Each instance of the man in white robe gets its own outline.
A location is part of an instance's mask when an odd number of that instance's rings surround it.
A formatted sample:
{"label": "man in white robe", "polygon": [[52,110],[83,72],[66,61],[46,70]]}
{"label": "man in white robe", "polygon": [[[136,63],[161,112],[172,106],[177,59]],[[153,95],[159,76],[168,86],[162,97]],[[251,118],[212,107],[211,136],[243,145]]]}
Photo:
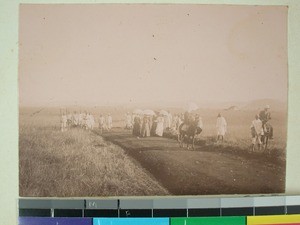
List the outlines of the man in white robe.
{"label": "man in white robe", "polygon": [[227,123],[224,117],[219,113],[217,119],[216,125],[217,131],[217,138],[218,142],[219,140],[223,141],[224,139],[225,134],[227,131]]}
{"label": "man in white robe", "polygon": [[261,144],[262,144],[261,140],[261,136],[263,133],[263,124],[261,120],[260,120],[258,115],[256,115],[254,120],[252,122],[250,128],[251,128],[252,142],[252,151],[254,151],[255,144],[258,143],[259,147],[259,149],[261,148]]}

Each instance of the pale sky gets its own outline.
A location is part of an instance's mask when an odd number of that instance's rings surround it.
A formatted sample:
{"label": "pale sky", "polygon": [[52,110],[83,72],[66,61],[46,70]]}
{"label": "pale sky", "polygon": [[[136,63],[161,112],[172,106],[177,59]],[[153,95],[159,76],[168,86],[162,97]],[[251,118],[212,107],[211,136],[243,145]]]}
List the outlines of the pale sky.
{"label": "pale sky", "polygon": [[20,9],[19,90],[20,106],[37,105],[92,104],[153,102],[157,101],[170,102],[182,102],[187,101],[200,102],[247,101],[256,99],[271,98],[287,102],[287,7],[275,6],[241,6],[199,5],[101,4],[83,5],[21,5]]}

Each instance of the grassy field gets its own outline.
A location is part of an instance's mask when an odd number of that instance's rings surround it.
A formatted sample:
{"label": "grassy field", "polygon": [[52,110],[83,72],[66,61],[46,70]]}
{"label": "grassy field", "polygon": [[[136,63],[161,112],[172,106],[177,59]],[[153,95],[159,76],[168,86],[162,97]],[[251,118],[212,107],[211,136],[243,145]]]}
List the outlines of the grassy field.
{"label": "grassy field", "polygon": [[33,197],[48,197],[57,196],[61,197],[84,196],[122,196],[133,195],[137,196],[152,195],[167,195],[169,192],[162,187],[147,173],[139,166],[130,159],[121,148],[115,145],[105,142],[102,137],[92,132],[85,131],[80,129],[73,129],[63,133],[59,129],[55,119],[41,113],[40,115],[24,117],[20,116],[19,160],[20,196]]}
{"label": "grassy field", "polygon": [[[168,191],[159,184],[150,174],[145,171],[141,165],[128,156],[124,150],[117,146],[105,141],[102,137],[93,132],[86,131],[79,129],[73,129],[66,132],[60,132],[60,123],[59,108],[21,108],[19,122],[19,158],[20,196],[34,196],[38,197],[65,196],[121,196],[168,195]],[[199,138],[202,143],[209,145],[215,145],[216,131],[215,126],[217,114],[221,112],[228,122],[228,132],[222,145],[238,149],[242,151],[248,151],[251,143],[250,125],[257,111],[224,111],[203,109],[198,111],[203,120],[204,128]],[[286,148],[286,113],[279,112],[272,112],[272,124],[274,128],[274,139],[270,143],[270,149],[285,160]],[[97,118],[100,114],[106,114],[110,113],[113,117],[113,125],[117,127],[123,127],[125,114],[130,109],[122,108],[107,108],[92,108],[88,109]],[[169,109],[174,113],[179,111]]]}

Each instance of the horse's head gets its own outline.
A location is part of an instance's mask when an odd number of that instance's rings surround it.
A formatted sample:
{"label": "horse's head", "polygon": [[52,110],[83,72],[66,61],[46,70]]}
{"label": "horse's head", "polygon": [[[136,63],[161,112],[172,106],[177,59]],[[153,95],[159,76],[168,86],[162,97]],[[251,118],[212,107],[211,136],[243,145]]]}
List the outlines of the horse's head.
{"label": "horse's head", "polygon": [[271,128],[272,126],[268,123],[266,123],[265,126],[265,133],[269,134],[271,132]]}

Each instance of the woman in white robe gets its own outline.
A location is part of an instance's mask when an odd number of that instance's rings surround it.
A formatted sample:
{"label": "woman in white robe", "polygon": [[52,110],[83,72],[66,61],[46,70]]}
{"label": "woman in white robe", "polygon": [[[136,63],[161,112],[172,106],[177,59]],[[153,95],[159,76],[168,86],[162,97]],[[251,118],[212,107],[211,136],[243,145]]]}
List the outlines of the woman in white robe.
{"label": "woman in white robe", "polygon": [[164,118],[163,116],[159,116],[157,119],[157,124],[155,134],[158,136],[163,136],[164,124]]}

